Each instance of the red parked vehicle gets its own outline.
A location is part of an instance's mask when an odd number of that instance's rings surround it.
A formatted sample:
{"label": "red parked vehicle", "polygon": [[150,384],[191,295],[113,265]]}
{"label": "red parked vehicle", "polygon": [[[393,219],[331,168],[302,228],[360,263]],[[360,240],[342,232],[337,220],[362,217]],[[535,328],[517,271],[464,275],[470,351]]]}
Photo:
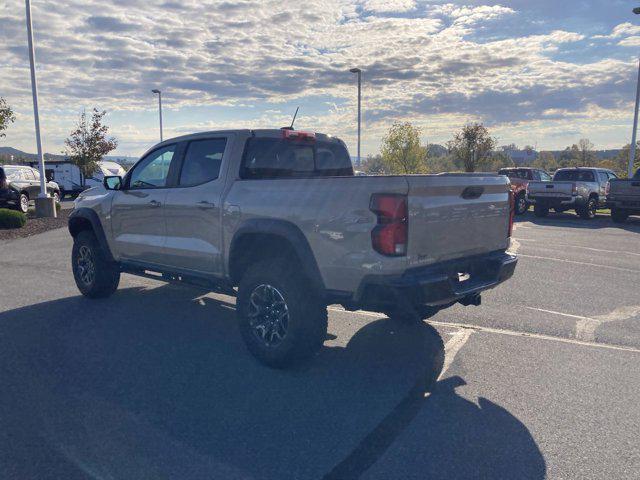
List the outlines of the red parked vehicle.
{"label": "red parked vehicle", "polygon": [[511,188],[513,192],[515,200],[515,215],[522,215],[529,209],[530,205],[527,199],[527,188],[530,181],[551,181],[552,177],[545,171],[541,169],[526,167],[517,167],[515,168],[504,168],[499,170],[498,174],[507,176],[511,182]]}

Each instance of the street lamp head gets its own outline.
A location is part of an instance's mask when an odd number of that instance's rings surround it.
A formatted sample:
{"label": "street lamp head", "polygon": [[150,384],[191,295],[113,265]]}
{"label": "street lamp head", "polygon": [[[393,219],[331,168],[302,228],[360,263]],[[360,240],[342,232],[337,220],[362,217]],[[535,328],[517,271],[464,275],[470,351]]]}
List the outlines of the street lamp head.
{"label": "street lamp head", "polygon": [[349,70],[351,71],[349,72],[354,73],[361,73],[361,69],[357,68],[353,68]]}
{"label": "street lamp head", "polygon": [[640,14],[640,7],[637,7],[633,9],[633,13],[636,14]]}
{"label": "street lamp head", "polygon": [[151,89],[152,93],[159,94],[161,93],[161,91],[157,89],[153,89],[152,91]]}

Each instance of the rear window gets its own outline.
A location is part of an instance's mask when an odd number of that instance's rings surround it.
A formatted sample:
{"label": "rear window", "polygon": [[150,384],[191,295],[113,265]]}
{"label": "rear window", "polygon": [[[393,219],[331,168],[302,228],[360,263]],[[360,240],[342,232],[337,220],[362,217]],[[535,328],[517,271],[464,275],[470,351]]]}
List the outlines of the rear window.
{"label": "rear window", "polygon": [[554,177],[554,181],[573,181],[594,182],[595,180],[593,171],[587,170],[563,170],[557,172]]}
{"label": "rear window", "polygon": [[241,178],[246,179],[283,178],[303,178],[325,176],[353,176],[353,170],[350,158],[345,147],[339,143],[322,141],[296,141],[274,138],[251,138],[247,142],[240,173]]}
{"label": "rear window", "polygon": [[497,172],[501,175],[505,175],[509,178],[513,179],[517,178],[518,179],[522,179],[526,180],[530,179],[530,171],[523,169],[514,169],[510,170],[504,169]]}

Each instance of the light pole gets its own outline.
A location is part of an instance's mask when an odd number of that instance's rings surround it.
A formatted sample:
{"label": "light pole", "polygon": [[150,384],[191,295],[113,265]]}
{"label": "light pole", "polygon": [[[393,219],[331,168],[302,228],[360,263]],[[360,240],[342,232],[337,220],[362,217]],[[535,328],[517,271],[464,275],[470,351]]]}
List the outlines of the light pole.
{"label": "light pole", "polygon": [[153,89],[151,93],[158,94],[159,110],[160,135],[160,140],[162,143],[163,139],[163,129],[162,112],[162,108],[161,91],[158,89]]}
{"label": "light pole", "polygon": [[361,93],[362,73],[361,69],[357,68],[353,68],[349,71],[352,73],[357,74],[358,86],[358,124],[357,131],[358,129],[357,138],[357,167],[360,167],[361,163]]}
{"label": "light pole", "polygon": [[40,193],[36,200],[36,212],[38,216],[49,217],[56,217],[55,205],[49,200],[46,188],[46,179],[44,159],[42,148],[39,117],[37,83],[35,67],[35,49],[33,39],[31,9],[30,0],[25,0],[27,30],[30,68],[34,115],[37,151],[40,175]]}
{"label": "light pole", "polygon": [[35,127],[37,150],[40,172],[40,180],[41,192],[39,196],[46,198],[47,196],[45,178],[44,159],[42,150],[40,129],[38,103],[38,96],[36,75],[35,68],[35,49],[33,39],[32,26],[31,9],[30,0],[25,0],[28,41],[31,80]]}
{"label": "light pole", "polygon": [[[640,64],[639,69],[638,76],[636,96],[634,116],[634,122],[631,145],[630,146],[630,152],[628,170],[628,175],[630,179],[633,176],[634,172],[633,173],[636,151],[636,144],[638,123],[638,119],[640,104]],[[632,9],[634,14],[640,14],[640,7]]]}

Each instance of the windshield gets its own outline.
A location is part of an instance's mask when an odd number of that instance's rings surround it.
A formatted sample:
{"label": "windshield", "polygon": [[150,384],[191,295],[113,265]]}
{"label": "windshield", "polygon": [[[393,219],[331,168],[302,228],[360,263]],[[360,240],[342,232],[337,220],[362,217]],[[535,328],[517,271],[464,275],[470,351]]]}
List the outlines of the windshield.
{"label": "windshield", "polygon": [[4,170],[8,181],[14,181],[19,179],[19,169],[16,167],[4,167]]}
{"label": "windshield", "polygon": [[638,169],[635,174],[633,178],[635,180],[640,180],[640,169]]}
{"label": "windshield", "polygon": [[593,171],[589,170],[561,170],[556,173],[554,177],[554,181],[573,181],[594,182],[594,175]]}

